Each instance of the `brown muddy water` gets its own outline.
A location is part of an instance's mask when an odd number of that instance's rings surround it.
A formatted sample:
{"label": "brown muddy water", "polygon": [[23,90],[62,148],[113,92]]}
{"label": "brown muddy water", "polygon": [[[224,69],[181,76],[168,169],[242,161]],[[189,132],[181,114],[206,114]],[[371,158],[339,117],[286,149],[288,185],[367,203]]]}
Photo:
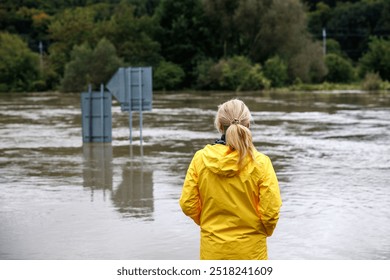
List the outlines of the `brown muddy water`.
{"label": "brown muddy water", "polygon": [[129,145],[129,130],[128,113],[122,113],[117,102],[113,101],[113,141],[109,144],[82,144],[80,94],[41,93],[37,94],[0,94],[0,259],[199,259],[199,230],[193,222],[182,214],[178,202],[185,173],[194,152],[219,137],[212,124],[218,104],[237,96],[246,102],[253,114],[252,132],[256,148],[271,157],[279,179],[283,202],[280,221],[273,236],[268,239],[270,259],[390,259],[390,94],[354,92],[324,93],[176,93],[154,93],[152,111],[143,113],[143,145],[140,147],[138,114],[134,113],[133,145]]}

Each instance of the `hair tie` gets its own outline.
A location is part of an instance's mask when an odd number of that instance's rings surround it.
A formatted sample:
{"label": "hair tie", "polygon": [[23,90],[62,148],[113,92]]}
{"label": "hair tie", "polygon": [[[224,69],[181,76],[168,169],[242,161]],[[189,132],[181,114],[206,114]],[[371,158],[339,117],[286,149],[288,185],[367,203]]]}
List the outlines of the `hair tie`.
{"label": "hair tie", "polygon": [[236,118],[235,117],[231,123],[232,124],[239,124],[240,122],[240,120]]}

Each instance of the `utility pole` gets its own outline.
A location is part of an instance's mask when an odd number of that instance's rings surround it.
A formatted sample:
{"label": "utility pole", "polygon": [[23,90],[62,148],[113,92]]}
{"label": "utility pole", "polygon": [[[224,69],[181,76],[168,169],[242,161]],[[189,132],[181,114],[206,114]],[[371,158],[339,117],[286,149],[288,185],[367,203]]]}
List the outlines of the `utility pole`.
{"label": "utility pole", "polygon": [[43,71],[43,45],[41,40],[39,43],[40,62],[40,70],[42,74]]}
{"label": "utility pole", "polygon": [[324,28],[322,29],[323,45],[323,54],[325,58],[326,55],[326,29]]}

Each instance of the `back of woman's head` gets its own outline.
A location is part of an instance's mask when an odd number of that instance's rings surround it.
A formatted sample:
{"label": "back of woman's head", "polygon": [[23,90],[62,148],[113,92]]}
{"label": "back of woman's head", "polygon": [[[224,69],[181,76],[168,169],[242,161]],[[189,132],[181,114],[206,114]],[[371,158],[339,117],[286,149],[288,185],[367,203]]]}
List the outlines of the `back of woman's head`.
{"label": "back of woman's head", "polygon": [[222,104],[218,107],[217,115],[215,121],[215,125],[220,133],[225,134],[226,140],[226,145],[233,149],[237,151],[239,155],[238,165],[241,167],[245,158],[249,155],[252,160],[254,158],[253,149],[252,135],[249,129],[251,118],[251,114],[247,106],[242,101],[237,99],[233,99]]}

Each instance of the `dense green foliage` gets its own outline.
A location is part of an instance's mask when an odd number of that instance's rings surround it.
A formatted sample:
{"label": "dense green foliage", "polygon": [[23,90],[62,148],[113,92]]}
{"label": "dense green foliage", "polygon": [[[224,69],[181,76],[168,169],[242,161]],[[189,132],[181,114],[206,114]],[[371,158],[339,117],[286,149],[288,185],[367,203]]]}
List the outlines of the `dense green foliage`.
{"label": "dense green foliage", "polygon": [[166,90],[171,90],[176,88],[182,81],[185,75],[185,73],[181,67],[171,62],[161,61],[159,65],[157,66],[155,71],[154,74],[154,79],[153,84],[155,89]]}
{"label": "dense green foliage", "polygon": [[259,64],[252,65],[249,59],[243,56],[233,56],[232,58],[220,60],[217,66],[220,71],[218,78],[217,76],[218,84],[218,88],[234,90],[238,91],[243,90],[254,90],[258,89],[269,88],[269,81],[266,79],[261,71],[261,68]]}
{"label": "dense green foliage", "polygon": [[328,82],[342,83],[346,83],[351,82],[355,79],[355,71],[353,67],[351,62],[344,58],[336,54],[332,53],[331,53],[326,56],[325,60],[327,68],[328,68],[328,72],[325,78]]}
{"label": "dense green foliage", "polygon": [[382,79],[390,79],[390,41],[381,39],[373,38],[369,44],[369,49],[363,56],[360,61],[361,71],[361,75],[364,75],[370,72],[377,72]]}
{"label": "dense green foliage", "polygon": [[288,74],[287,70],[288,70],[286,62],[285,62],[278,56],[274,56],[266,61],[264,67],[264,73],[265,77],[271,81],[271,86],[274,87],[281,87],[287,83],[288,79]]}
{"label": "dense green foliage", "polygon": [[33,81],[37,79],[39,75],[39,58],[37,54],[32,52],[27,46],[27,45],[19,36],[6,33],[0,33],[0,91],[34,90],[33,85]]}
{"label": "dense green foliage", "polygon": [[79,46],[75,46],[71,53],[71,60],[65,66],[65,71],[63,80],[61,82],[61,89],[66,92],[82,91],[87,84],[91,84],[93,88],[98,88],[101,83],[108,80],[123,63],[121,59],[117,56],[115,47],[107,39],[104,38],[97,44],[96,48],[90,48],[87,43]]}
{"label": "dense green foliage", "polygon": [[[118,66],[153,66],[155,89],[195,88],[200,89],[256,90],[272,87],[280,87],[299,82],[311,83],[330,82],[351,82],[358,78],[363,79],[367,73],[377,73],[382,81],[389,80],[390,50],[390,0],[362,0],[348,1],[324,0],[320,1],[280,0],[195,0],[187,1],[165,0],[68,0],[58,1],[2,0],[0,6],[0,91],[24,91],[58,89],[65,91],[85,90],[89,82],[95,88],[108,80]],[[326,31],[326,46],[323,45],[323,30]]]}

